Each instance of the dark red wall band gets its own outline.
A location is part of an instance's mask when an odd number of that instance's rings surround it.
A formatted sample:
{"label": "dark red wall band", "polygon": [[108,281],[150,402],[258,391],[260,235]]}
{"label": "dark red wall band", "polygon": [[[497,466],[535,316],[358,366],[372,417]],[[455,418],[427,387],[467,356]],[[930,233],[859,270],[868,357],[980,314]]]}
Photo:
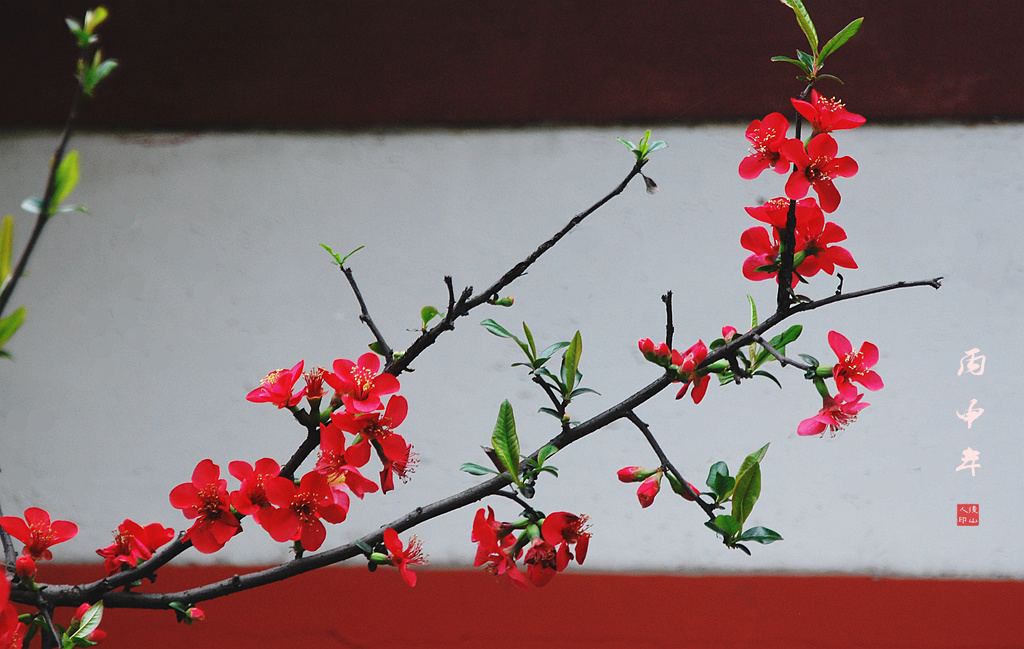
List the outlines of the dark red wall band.
{"label": "dark red wall band", "polygon": [[[230,0],[105,0],[112,17],[101,29],[105,53],[123,63],[85,111],[84,126],[96,128],[143,129],[357,128],[432,125],[594,124],[746,120],[788,107],[787,96],[801,91],[792,66],[768,61],[772,55],[792,56],[807,45],[790,10],[775,0],[491,0],[346,0],[342,2]],[[872,122],[934,119],[983,120],[1024,118],[1024,67],[1018,63],[1024,2],[966,3],[948,0],[846,0],[806,2],[823,40],[857,17],[865,16],[863,31],[827,62],[826,70],[846,80],[846,87],[822,81],[822,92],[840,96]],[[5,4],[0,30],[0,128],[61,125],[70,101],[75,50],[62,21],[99,1],[26,0]]]}
{"label": "dark red wall band", "polygon": [[[225,649],[264,647],[330,647],[448,649],[608,649],[626,647],[684,647],[688,649],[719,649],[723,647],[769,647],[773,649],[1000,649],[1024,646],[1024,582],[876,579],[868,577],[698,576],[640,576],[561,573],[546,587],[523,592],[481,571],[421,570],[416,588],[408,588],[394,569],[382,568],[372,574],[363,568],[323,569],[288,581],[200,604],[208,619],[189,627],[175,622],[172,611],[107,610],[102,626],[109,634],[103,649],[209,647]],[[174,591],[221,579],[256,568],[208,567],[163,567],[155,584],[142,590]],[[103,575],[100,563],[90,566],[41,565],[41,579],[85,583]],[[58,611],[57,622],[66,622],[72,612]]]}

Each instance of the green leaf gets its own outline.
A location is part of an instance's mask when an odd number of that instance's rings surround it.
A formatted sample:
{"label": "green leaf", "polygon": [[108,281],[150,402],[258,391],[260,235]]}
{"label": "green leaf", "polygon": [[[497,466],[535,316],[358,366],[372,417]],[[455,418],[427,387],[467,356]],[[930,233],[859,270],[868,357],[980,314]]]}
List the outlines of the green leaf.
{"label": "green leaf", "polygon": [[102,600],[91,606],[82,616],[79,627],[72,637],[75,638],[86,638],[94,631],[98,628],[102,618],[104,608]]}
{"label": "green leaf", "polygon": [[832,53],[838,49],[854,36],[859,30],[864,19],[862,17],[853,21],[845,27],[828,41],[823,47],[820,54],[820,59],[822,62]]}
{"label": "green leaf", "polygon": [[797,355],[807,363],[813,367],[817,367],[821,364],[816,358],[810,355],[801,353]]}
{"label": "green leaf", "polygon": [[587,393],[591,393],[596,394],[600,396],[600,393],[590,388],[577,388],[570,393],[569,398],[572,399],[582,394]]}
{"label": "green leaf", "polygon": [[369,349],[378,355],[385,356],[385,352],[383,348],[378,341],[374,341],[368,345]]}
{"label": "green leaf", "polygon": [[576,383],[578,367],[582,351],[582,339],[579,331],[577,330],[564,355],[565,381],[566,387],[565,392],[570,395]]}
{"label": "green leaf", "polygon": [[733,543],[728,547],[741,550],[749,556],[751,556],[750,550],[745,546],[739,543]]}
{"label": "green leaf", "polygon": [[739,473],[737,475],[738,479],[739,474],[748,469],[755,464],[757,464],[762,460],[765,455],[770,443],[766,443],[764,446],[747,456],[741,466]]}
{"label": "green leaf", "polygon": [[[817,75],[818,80],[825,79],[831,79],[837,82],[841,85],[844,85],[844,83],[839,77],[829,74],[821,74]],[[806,280],[804,280],[807,284]]]}
{"label": "green leaf", "polygon": [[540,465],[544,464],[546,460],[556,453],[560,449],[554,445],[546,445],[540,449],[538,453],[537,460]]}
{"label": "green leaf", "polygon": [[797,50],[797,57],[806,68],[813,70],[814,61],[813,57],[809,54],[800,50]]}
{"label": "green leaf", "polygon": [[340,255],[336,253],[327,245],[323,243],[318,244],[324,249],[330,254],[331,254],[334,259],[336,264],[340,267],[342,266],[342,261]]}
{"label": "green leaf", "polygon": [[811,47],[813,53],[816,55],[818,51],[818,39],[815,28],[808,13],[801,0],[781,0],[782,3],[792,8],[796,16],[798,23],[805,34]]}
{"label": "green leaf", "polygon": [[717,494],[716,484],[717,476],[720,475],[728,476],[728,468],[725,462],[720,461],[713,464],[710,468],[709,473],[705,483],[708,486]]}
{"label": "green leaf", "polygon": [[513,477],[515,482],[519,484],[519,477],[520,451],[518,438],[516,432],[513,410],[510,402],[506,399],[500,406],[498,415],[492,436],[492,446],[505,467]]}
{"label": "green leaf", "polygon": [[538,473],[543,472],[551,473],[554,477],[558,478],[558,471],[557,467],[552,466],[543,466],[538,469]]}
{"label": "green leaf", "polygon": [[628,148],[631,152],[637,153],[638,149],[637,150],[637,145],[630,141],[625,140],[621,138],[616,138],[618,141]]}
{"label": "green leaf", "polygon": [[792,64],[800,68],[805,75],[809,76],[811,72],[807,65],[806,65],[801,61],[787,57],[783,56],[775,56],[770,59],[775,62],[787,62]]}
{"label": "green leaf", "polygon": [[550,379],[552,383],[558,389],[560,393],[564,394],[566,392],[564,384],[561,380],[545,368],[542,367],[535,370],[534,374]]}
{"label": "green leaf", "polygon": [[748,302],[750,306],[751,316],[750,323],[750,328],[753,329],[757,327],[758,323],[757,309],[754,300],[750,294],[747,294]]}
{"label": "green leaf", "polygon": [[4,282],[10,273],[10,269],[13,245],[13,233],[14,223],[12,215],[5,215],[0,226],[0,285]]}
{"label": "green leaf", "polygon": [[512,334],[492,319],[486,319],[480,323],[480,324],[493,334],[500,337],[510,338],[517,340],[516,336]]}
{"label": "green leaf", "polygon": [[92,64],[85,69],[82,81],[83,90],[87,96],[92,96],[97,85],[117,67],[117,61],[112,59],[102,60],[100,51],[97,50]]}
{"label": "green leaf", "polygon": [[757,501],[759,497],[761,488],[760,463],[755,463],[748,469],[737,475],[732,504],[732,516],[742,525],[746,520]]}
{"label": "green leaf", "polygon": [[731,541],[733,537],[740,533],[742,527],[740,523],[735,520],[732,516],[726,515],[717,515],[713,524],[726,536],[726,539]]}
{"label": "green leaf", "polygon": [[0,320],[0,347],[2,347],[14,334],[23,323],[25,318],[26,309],[23,305],[9,315]]}
{"label": "green leaf", "polygon": [[763,544],[767,544],[784,539],[776,532],[767,528],[756,526],[745,531],[737,540],[744,541],[754,541]]}
{"label": "green leaf", "polygon": [[560,420],[561,420],[561,415],[557,411],[552,408],[548,407],[540,407],[537,412],[548,414]]}
{"label": "green leaf", "polygon": [[91,35],[101,23],[106,20],[109,15],[108,11],[104,6],[100,6],[85,13],[84,30]]}
{"label": "green leaf", "polygon": [[79,178],[79,156],[77,150],[72,150],[65,155],[58,165],[54,178],[54,185],[53,196],[48,216],[55,212],[54,206],[60,205],[76,186]]}
{"label": "green leaf", "polygon": [[524,320],[523,325],[524,332],[529,346],[530,352],[529,356],[532,362],[536,357],[536,346],[532,334]]}
{"label": "green leaf", "polygon": [[343,266],[346,261],[356,253],[361,250],[365,247],[365,245],[361,245],[349,253],[344,257],[340,260],[339,266]]}
{"label": "green leaf", "polygon": [[546,362],[548,360],[559,350],[569,346],[569,342],[559,342],[551,345],[543,350],[536,360],[540,361],[542,360]]}
{"label": "green leaf", "polygon": [[498,473],[494,470],[474,463],[468,463],[468,462],[461,465],[460,470],[469,474],[478,476]]}
{"label": "green leaf", "polygon": [[658,140],[650,143],[647,150],[647,155],[655,151],[669,147],[665,141]]}
{"label": "green leaf", "polygon": [[373,550],[369,545],[362,541],[356,541],[355,543],[356,547],[360,549],[368,558],[372,554]]}
{"label": "green leaf", "polygon": [[425,329],[430,321],[435,317],[439,316],[439,311],[435,307],[431,306],[426,306],[421,309],[421,317],[423,328]]}
{"label": "green leaf", "polygon": [[763,370],[757,370],[752,373],[752,376],[763,376],[769,379],[775,383],[782,390],[782,386],[778,379],[775,376],[768,372]]}

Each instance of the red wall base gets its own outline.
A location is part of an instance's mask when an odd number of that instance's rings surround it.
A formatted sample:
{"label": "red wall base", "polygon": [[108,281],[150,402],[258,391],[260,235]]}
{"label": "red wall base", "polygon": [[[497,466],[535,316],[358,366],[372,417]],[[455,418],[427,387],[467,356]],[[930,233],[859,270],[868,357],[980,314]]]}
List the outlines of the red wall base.
{"label": "red wall base", "polygon": [[[862,577],[603,575],[571,572],[560,574],[546,587],[524,592],[481,571],[421,570],[416,588],[408,588],[394,569],[382,568],[373,574],[362,568],[324,569],[275,585],[200,604],[208,619],[191,626],[176,623],[172,612],[107,609],[102,626],[109,633],[104,649],[207,647],[219,649],[274,647],[330,647],[446,649],[596,649],[628,647],[685,647],[689,649],[756,646],[784,649],[866,648],[969,649],[1024,647],[1024,582],[881,579]],[[156,583],[142,590],[175,591],[254,570],[250,567],[164,567]],[[41,566],[41,581],[80,583],[99,578],[99,566]],[[57,622],[66,622],[70,611],[60,611]]]}

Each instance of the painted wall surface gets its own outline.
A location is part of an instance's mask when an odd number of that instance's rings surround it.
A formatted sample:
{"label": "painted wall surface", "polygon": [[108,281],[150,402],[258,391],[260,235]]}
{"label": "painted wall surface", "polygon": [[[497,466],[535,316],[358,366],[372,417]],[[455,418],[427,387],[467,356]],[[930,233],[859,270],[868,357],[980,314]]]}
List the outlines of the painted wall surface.
{"label": "painted wall surface", "polygon": [[[287,459],[303,435],[288,413],[244,399],[268,371],[305,360],[308,367],[362,354],[371,339],[347,284],[318,243],[345,251],[366,245],[350,262],[376,321],[396,349],[414,339],[422,305],[444,306],[446,273],[461,287],[486,285],[619,182],[633,162],[614,137],[636,138],[642,129],[632,127],[340,134],[83,135],[73,142],[83,160],[80,186],[70,198],[92,212],[54,217],[13,300],[28,307],[28,320],[8,346],[16,360],[3,362],[0,396],[0,501],[6,514],[37,505],[81,525],[79,537],[55,549],[59,561],[91,562],[124,517],[185,528],[186,522],[166,497],[206,457],[226,468],[230,460]],[[555,455],[561,477],[541,480],[536,507],[589,513],[594,536],[585,569],[639,571],[767,571],[1024,578],[1019,460],[1024,448],[1016,416],[1023,384],[1014,336],[1021,318],[1024,278],[1019,219],[1024,190],[1024,127],[1002,126],[870,127],[838,135],[841,151],[861,164],[857,177],[835,181],[844,199],[834,216],[860,269],[844,272],[844,291],[944,275],[943,289],[915,288],[886,293],[794,317],[805,333],[790,350],[833,362],[826,338],[830,328],[880,347],[883,390],[865,397],[871,404],[853,426],[833,437],[797,437],[798,422],[816,413],[822,401],[799,371],[781,371],[782,391],[765,379],[710,389],[700,406],[665,392],[639,410],[685,476],[701,485],[711,464],[724,459],[735,470],[746,454],[771,442],[763,467],[763,494],[749,522],[781,532],[785,540],[745,555],[722,548],[698,508],[666,493],[644,511],[614,472],[625,465],[658,463],[638,431],[623,421]],[[638,180],[545,255],[512,289],[514,308],[482,307],[425,353],[400,380],[411,411],[401,430],[420,456],[412,482],[353,503],[347,522],[330,529],[327,547],[354,539],[412,509],[478,482],[457,468],[465,461],[481,462],[500,402],[512,401],[523,446],[533,450],[558,432],[553,419],[536,411],[547,401],[519,367],[519,348],[477,325],[491,317],[512,329],[525,319],[542,345],[582,332],[584,385],[602,393],[579,398],[570,412],[582,421],[631,394],[660,374],[636,350],[639,337],[664,338],[663,292],[674,291],[677,348],[718,337],[721,326],[746,327],[748,292],[767,315],[775,286],[743,279],[740,233],[755,224],[742,209],[781,194],[785,178],[768,172],[754,182],[740,179],[735,169],[747,150],[743,125],[655,129],[670,145],[645,168],[662,189],[649,197]],[[32,221],[17,208],[24,197],[41,191],[54,133],[0,136],[0,211],[18,214],[16,248],[24,242]],[[434,566],[471,565],[471,507],[418,528]],[[287,559],[288,550],[253,524],[212,557],[188,551],[186,561],[265,564]],[[835,293],[837,279],[819,275],[799,291],[817,299]],[[987,358],[983,374],[957,373],[964,351],[976,348]],[[980,526],[956,526],[957,503],[980,504]],[[967,447],[981,452],[977,472],[956,470]],[[974,401],[985,412],[969,427],[958,416]],[[515,518],[515,504],[495,500],[499,518]]]}

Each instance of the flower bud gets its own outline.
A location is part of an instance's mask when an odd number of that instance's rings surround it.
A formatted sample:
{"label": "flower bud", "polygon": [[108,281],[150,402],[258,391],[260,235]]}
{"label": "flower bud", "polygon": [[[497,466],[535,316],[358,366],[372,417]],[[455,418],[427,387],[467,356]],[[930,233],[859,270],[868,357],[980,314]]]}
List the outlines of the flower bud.
{"label": "flower bud", "polygon": [[651,470],[643,467],[635,466],[621,468],[617,473],[618,479],[622,482],[627,483],[638,482],[642,481],[657,472],[657,470]]}
{"label": "flower bud", "polygon": [[725,341],[728,342],[737,334],[737,330],[731,326],[724,326],[722,329],[722,336]]}
{"label": "flower bud", "polygon": [[202,610],[194,606],[187,609],[186,614],[190,620],[200,622],[205,620],[205,614]]}
{"label": "flower bud", "polygon": [[24,555],[17,557],[15,569],[17,576],[23,581],[30,580],[34,580],[37,571],[35,563],[31,556]]}
{"label": "flower bud", "polygon": [[660,484],[663,473],[659,470],[652,475],[644,480],[640,485],[637,491],[637,496],[642,508],[648,508],[653,502],[660,489]]}

